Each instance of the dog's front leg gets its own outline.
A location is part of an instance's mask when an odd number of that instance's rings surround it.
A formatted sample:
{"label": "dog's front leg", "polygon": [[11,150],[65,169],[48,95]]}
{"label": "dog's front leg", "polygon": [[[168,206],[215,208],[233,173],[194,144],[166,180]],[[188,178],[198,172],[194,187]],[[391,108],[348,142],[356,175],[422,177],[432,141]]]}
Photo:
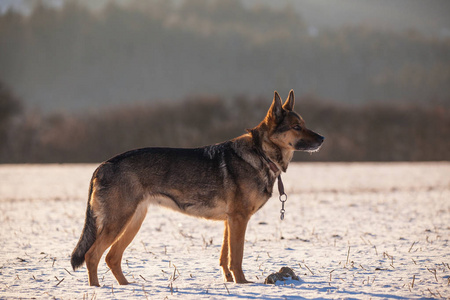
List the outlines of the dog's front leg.
{"label": "dog's front leg", "polygon": [[243,272],[242,267],[243,256],[245,237],[246,228],[249,218],[242,215],[235,215],[233,216],[229,216],[227,221],[228,229],[229,260],[229,270],[230,270],[235,283],[250,283],[246,279]]}
{"label": "dog's front leg", "polygon": [[228,223],[226,220],[224,223],[224,234],[220,257],[220,265],[222,269],[224,278],[224,281],[229,282],[233,282],[233,277],[229,269],[229,246],[228,239],[229,241],[228,227]]}

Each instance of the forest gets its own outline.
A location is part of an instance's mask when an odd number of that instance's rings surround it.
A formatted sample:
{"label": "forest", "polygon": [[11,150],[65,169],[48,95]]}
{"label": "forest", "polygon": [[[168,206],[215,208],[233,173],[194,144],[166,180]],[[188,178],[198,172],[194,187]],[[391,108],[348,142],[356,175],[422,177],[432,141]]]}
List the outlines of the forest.
{"label": "forest", "polygon": [[362,26],[354,26],[312,31],[298,13],[288,7],[277,10],[263,6],[245,7],[238,1],[220,1],[192,0],[176,5],[171,1],[136,2],[126,7],[111,3],[101,11],[93,12],[71,0],[59,9],[39,4],[29,16],[11,11],[0,16],[0,163],[40,163],[99,162],[128,149],[151,146],[194,147],[220,142],[238,136],[261,121],[271,102],[274,89],[284,97],[292,87],[297,97],[296,110],[304,117],[309,128],[326,136],[325,144],[319,153],[295,155],[295,159],[302,161],[407,161],[450,160],[450,134],[450,39],[427,37],[413,31],[403,32],[378,31]]}
{"label": "forest", "polygon": [[276,90],[286,94],[291,88],[302,94],[311,94],[323,99],[353,104],[379,102],[435,103],[450,105],[450,38],[437,38],[422,35],[412,30],[405,32],[379,31],[363,26],[349,26],[316,31],[303,21],[301,14],[287,6],[278,10],[261,5],[246,8],[239,0],[191,0],[175,5],[173,1],[133,1],[134,5],[121,6],[112,2],[100,11],[92,11],[74,1],[67,1],[61,9],[38,4],[29,16],[11,11],[0,16],[0,79],[7,84],[30,105],[46,111],[84,109],[124,103],[160,100],[181,100],[187,95],[209,94],[230,97],[238,95],[265,96]]}

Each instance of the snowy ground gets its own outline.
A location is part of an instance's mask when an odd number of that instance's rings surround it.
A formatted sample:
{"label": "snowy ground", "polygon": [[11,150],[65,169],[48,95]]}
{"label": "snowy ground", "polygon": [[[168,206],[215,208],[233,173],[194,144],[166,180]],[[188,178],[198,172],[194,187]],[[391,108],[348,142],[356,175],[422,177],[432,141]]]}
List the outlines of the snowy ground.
{"label": "snowy ground", "polygon": [[[292,164],[283,178],[289,198],[286,204],[286,217],[284,221],[279,220],[280,201],[274,197],[251,219],[247,232],[244,257],[244,273],[254,284],[239,285],[222,282],[218,261],[222,237],[223,223],[197,219],[154,207],[150,209],[141,231],[125,253],[123,269],[128,279],[135,282],[128,286],[119,286],[102,259],[99,269],[101,288],[88,287],[85,267],[76,272],[71,270],[69,259],[83,226],[88,184],[95,165],[0,165],[0,299],[22,298],[95,299],[115,298],[122,299],[262,299],[307,299],[320,298],[387,299],[450,298],[450,162],[441,163],[387,164],[324,164],[320,163]],[[279,270],[283,266],[289,266],[300,276],[301,282],[291,281],[276,286],[262,284],[268,275]]]}

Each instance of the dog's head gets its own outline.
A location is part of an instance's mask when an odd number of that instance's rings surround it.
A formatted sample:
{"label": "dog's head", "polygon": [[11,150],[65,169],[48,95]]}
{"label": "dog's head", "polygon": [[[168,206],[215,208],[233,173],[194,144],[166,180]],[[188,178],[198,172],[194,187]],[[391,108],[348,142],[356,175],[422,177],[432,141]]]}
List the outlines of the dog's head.
{"label": "dog's head", "polygon": [[324,141],[324,137],[306,128],[305,123],[301,116],[295,112],[293,110],[295,102],[293,89],[291,90],[285,103],[283,104],[279,95],[275,90],[273,102],[263,122],[267,127],[267,138],[273,143],[282,149],[290,150],[310,151],[308,152],[318,151]]}

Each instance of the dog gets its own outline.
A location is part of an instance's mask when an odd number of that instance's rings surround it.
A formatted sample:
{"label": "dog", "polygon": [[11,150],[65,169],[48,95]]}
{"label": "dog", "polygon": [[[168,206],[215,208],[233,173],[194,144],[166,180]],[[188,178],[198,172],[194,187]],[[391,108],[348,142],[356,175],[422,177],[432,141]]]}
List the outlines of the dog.
{"label": "dog", "polygon": [[303,118],[293,110],[295,101],[292,89],[284,105],[279,95],[275,90],[273,101],[263,121],[256,127],[241,136],[218,144],[193,149],[173,148],[144,148],[129,151],[114,157],[101,164],[94,172],[90,184],[85,223],[79,240],[71,256],[71,263],[74,271],[86,262],[90,286],[99,286],[97,271],[99,262],[104,252],[111,247],[106,257],[106,262],[119,284],[124,285],[129,283],[123,274],[121,267],[122,255],[139,230],[148,210],[149,204],[158,205],[193,216],[207,219],[224,221],[225,228],[220,257],[220,264],[225,282],[248,283],[242,269],[245,234],[248,221],[271,197],[275,181],[280,174],[286,171],[295,151],[318,151],[324,141],[324,137],[306,128]]}

